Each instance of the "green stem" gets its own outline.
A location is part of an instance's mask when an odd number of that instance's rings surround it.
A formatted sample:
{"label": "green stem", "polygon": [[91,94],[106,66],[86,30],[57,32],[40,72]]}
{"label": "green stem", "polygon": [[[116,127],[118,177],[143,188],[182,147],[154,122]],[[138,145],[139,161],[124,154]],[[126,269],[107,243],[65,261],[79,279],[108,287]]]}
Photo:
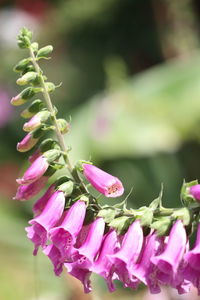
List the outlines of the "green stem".
{"label": "green stem", "polygon": [[41,86],[43,90],[43,94],[45,101],[47,107],[50,113],[51,113],[53,125],[55,126],[55,132],[62,151],[63,152],[62,154],[65,162],[71,175],[77,183],[81,183],[84,192],[88,192],[87,189],[79,176],[76,169],[73,166],[67,154],[67,148],[65,144],[64,138],[59,129],[58,123],[56,117],[54,108],[49,94],[45,85],[45,83],[44,79],[42,75],[42,72],[40,68],[38,63],[37,63],[35,55],[30,45],[29,52],[30,50],[30,55],[32,59],[32,62],[38,75],[40,82],[40,86]]}

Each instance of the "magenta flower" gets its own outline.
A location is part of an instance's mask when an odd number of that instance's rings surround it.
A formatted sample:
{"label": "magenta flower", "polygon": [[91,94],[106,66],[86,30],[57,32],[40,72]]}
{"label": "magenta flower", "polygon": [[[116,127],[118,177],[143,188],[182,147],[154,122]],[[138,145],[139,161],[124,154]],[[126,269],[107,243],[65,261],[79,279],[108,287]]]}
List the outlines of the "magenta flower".
{"label": "magenta flower", "polygon": [[46,245],[48,238],[48,234],[50,229],[57,224],[64,210],[65,201],[65,197],[63,192],[61,191],[56,191],[49,199],[45,207],[41,213],[40,215],[29,221],[29,222],[32,226],[26,228],[28,238],[35,244],[35,248],[33,254],[36,255],[39,247],[41,245],[43,249]]}
{"label": "magenta flower", "polygon": [[109,255],[113,254],[118,250],[120,246],[116,232],[112,229],[111,231],[107,233],[102,244],[98,258],[93,264],[91,270],[105,279],[107,283],[109,291],[112,292],[116,289],[113,283],[114,276],[113,275],[114,267],[113,269],[113,264],[109,259]]}
{"label": "magenta flower", "polygon": [[15,197],[13,197],[13,200],[18,200],[23,201],[28,200],[38,194],[45,186],[48,180],[48,177],[46,176],[42,176],[42,177],[32,183],[25,185],[20,185],[17,190]]}
{"label": "magenta flower", "polygon": [[78,279],[83,283],[84,287],[84,291],[87,293],[91,291],[90,282],[89,278],[91,274],[91,269],[95,258],[100,248],[102,242],[105,226],[104,220],[101,218],[97,218],[92,224],[90,227],[88,234],[82,246],[76,250],[76,251],[72,256],[73,263],[66,263],[64,264],[70,274]]}
{"label": "magenta flower", "polygon": [[189,188],[189,191],[190,193],[195,199],[200,200],[200,184],[196,184],[198,185],[194,185]]}
{"label": "magenta flower", "polygon": [[55,247],[52,243],[51,245],[47,245],[43,250],[43,254],[44,252],[49,258],[52,262],[54,267],[54,272],[56,276],[58,276],[62,273],[63,267],[63,262],[61,260],[60,252],[57,247]]}
{"label": "magenta flower", "polygon": [[66,261],[67,260],[71,260],[71,251],[76,241],[77,236],[81,229],[82,228],[85,217],[86,209],[86,204],[84,201],[78,200],[71,207],[67,212],[67,213],[62,222],[60,225],[50,230],[50,238],[54,246],[55,246],[59,249],[62,259]]}
{"label": "magenta flower", "polygon": [[195,246],[191,251],[189,251],[186,253],[184,258],[187,263],[195,270],[198,270],[196,271],[200,272],[200,225],[199,223],[197,233],[197,237],[196,241]]}
{"label": "magenta flower", "polygon": [[120,280],[124,283],[124,287],[128,287],[128,286],[133,288],[137,287],[139,281],[134,278],[132,279],[131,273],[129,271],[137,261],[141,252],[143,244],[143,233],[142,229],[140,225],[140,221],[136,220],[129,228],[127,232],[124,236],[120,250],[115,253],[116,254],[110,255],[109,254],[108,258],[113,264],[115,273],[117,274]]}
{"label": "magenta flower", "polygon": [[123,186],[121,182],[118,178],[111,175],[107,173],[93,165],[84,163],[83,166],[83,174],[95,189],[106,196],[107,197],[117,197],[122,195],[124,191],[124,190]]}
{"label": "magenta flower", "polygon": [[38,142],[39,138],[34,138],[32,134],[30,133],[28,133],[22,140],[22,141],[17,144],[17,150],[20,152],[24,152],[28,151],[33,148],[36,144]]}
{"label": "magenta flower", "polygon": [[52,184],[41,198],[36,201],[33,207],[33,211],[35,216],[39,215],[42,211],[46,205],[49,199],[55,191],[55,186],[56,185]]}
{"label": "magenta flower", "polygon": [[18,184],[29,184],[39,179],[45,173],[49,166],[49,164],[47,159],[45,156],[41,155],[36,159],[26,171],[23,176],[22,178],[16,180]]}
{"label": "magenta flower", "polygon": [[175,275],[179,265],[183,257],[186,248],[187,238],[185,229],[181,220],[177,220],[174,224],[170,232],[169,239],[165,249],[164,252],[157,256],[151,258],[152,263],[156,265],[160,271],[164,272],[163,273]]}
{"label": "magenta flower", "polygon": [[160,289],[157,282],[156,276],[152,276],[153,274],[153,265],[151,262],[151,258],[156,254],[158,250],[160,245],[160,241],[157,237],[155,233],[153,233],[146,237],[146,240],[143,246],[143,250],[141,255],[137,264],[131,265],[130,264],[129,271],[132,274],[133,278],[136,278],[143,282],[146,285],[148,285],[152,293],[156,293],[160,292]]}

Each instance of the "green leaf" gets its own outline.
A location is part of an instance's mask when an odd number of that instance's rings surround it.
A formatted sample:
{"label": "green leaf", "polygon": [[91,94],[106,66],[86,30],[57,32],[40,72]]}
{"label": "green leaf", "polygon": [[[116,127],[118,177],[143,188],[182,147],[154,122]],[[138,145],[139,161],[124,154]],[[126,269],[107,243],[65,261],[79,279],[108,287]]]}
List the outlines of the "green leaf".
{"label": "green leaf", "polygon": [[161,188],[158,198],[157,198],[150,203],[149,208],[151,208],[153,210],[157,209],[157,208],[162,206],[163,189],[163,184],[161,184]]}

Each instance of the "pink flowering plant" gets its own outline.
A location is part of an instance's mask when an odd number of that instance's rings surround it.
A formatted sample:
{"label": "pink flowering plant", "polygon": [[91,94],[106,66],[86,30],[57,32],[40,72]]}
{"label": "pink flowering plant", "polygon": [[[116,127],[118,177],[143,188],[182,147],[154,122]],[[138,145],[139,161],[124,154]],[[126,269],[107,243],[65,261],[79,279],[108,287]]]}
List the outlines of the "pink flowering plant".
{"label": "pink flowering plant", "polygon": [[[27,235],[34,247],[33,254],[36,255],[40,249],[52,262],[55,274],[59,276],[64,269],[82,282],[85,293],[91,292],[91,274],[95,273],[104,278],[110,292],[115,291],[115,281],[121,281],[124,287],[135,289],[142,283],[149,287],[150,293],[159,293],[161,285],[168,285],[177,289],[179,294],[187,293],[192,286],[196,287],[200,296],[200,227],[199,223],[200,213],[200,185],[195,181],[183,184],[181,192],[182,207],[178,208],[165,208],[162,204],[162,189],[158,198],[152,201],[150,205],[141,207],[137,209],[127,208],[125,199],[113,206],[100,204],[99,197],[94,195],[94,189],[107,198],[123,196],[124,190],[123,184],[118,178],[98,168],[89,161],[79,161],[73,166],[69,157],[69,149],[66,145],[63,135],[69,131],[70,127],[66,120],[57,118],[57,109],[52,103],[50,95],[56,88],[54,84],[48,81],[39,65],[40,59],[48,59],[54,48],[50,45],[39,49],[38,43],[32,41],[32,33],[24,27],[18,37],[18,44],[20,48],[27,50],[29,56],[18,63],[13,70],[21,75],[17,80],[18,85],[27,87],[11,99],[11,104],[17,106],[29,104],[23,109],[21,116],[26,119],[23,129],[26,133],[25,137],[17,144],[17,150],[21,152],[32,151],[29,156],[29,166],[17,181],[19,185],[14,199],[20,201],[27,201],[39,194],[42,190],[46,189],[43,195],[37,199],[33,206],[33,217],[26,228]],[[67,173],[58,177],[48,186],[49,178],[61,168]],[[189,236],[197,229],[197,238],[194,247],[190,246]],[[54,133],[53,137],[44,137],[49,131]],[[44,100],[40,99],[38,95],[42,95]]]}

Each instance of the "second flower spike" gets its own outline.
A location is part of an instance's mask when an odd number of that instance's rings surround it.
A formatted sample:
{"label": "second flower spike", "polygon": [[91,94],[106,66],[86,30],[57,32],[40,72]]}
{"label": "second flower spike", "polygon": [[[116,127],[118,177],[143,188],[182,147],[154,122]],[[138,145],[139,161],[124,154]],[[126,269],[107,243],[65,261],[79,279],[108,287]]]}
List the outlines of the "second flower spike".
{"label": "second flower spike", "polygon": [[103,194],[107,197],[116,197],[120,196],[124,193],[124,189],[122,184],[120,180],[118,178],[111,175],[93,165],[84,163],[83,166],[83,173],[86,178],[96,190]]}

